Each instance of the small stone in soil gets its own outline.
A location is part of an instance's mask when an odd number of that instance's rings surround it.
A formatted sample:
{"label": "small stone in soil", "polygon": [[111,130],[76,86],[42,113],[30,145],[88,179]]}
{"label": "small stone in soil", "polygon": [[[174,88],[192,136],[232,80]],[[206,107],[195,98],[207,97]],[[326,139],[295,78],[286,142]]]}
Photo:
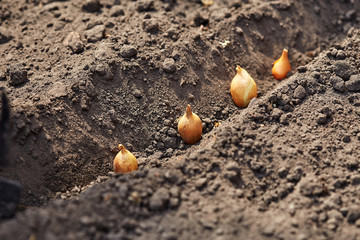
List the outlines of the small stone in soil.
{"label": "small stone in soil", "polygon": [[273,224],[268,224],[270,225],[265,226],[262,231],[262,234],[266,236],[268,236],[268,237],[273,235],[275,231],[275,228]]}
{"label": "small stone in soil", "polygon": [[294,93],[294,97],[301,100],[302,99],[306,96],[306,91],[304,87],[300,85],[295,89]]}
{"label": "small stone in soil", "polygon": [[122,57],[127,58],[135,57],[137,54],[137,50],[134,46],[130,45],[123,45],[120,50],[120,53]]}
{"label": "small stone in soil", "polygon": [[320,125],[325,124],[327,120],[327,118],[325,114],[321,113],[319,113],[316,119],[317,123]]}
{"label": "small stone in soil", "polygon": [[347,184],[347,180],[345,179],[339,179],[335,180],[335,181],[333,185],[335,188],[342,188],[346,186]]}
{"label": "small stone in soil", "polygon": [[153,0],[141,0],[137,2],[137,10],[140,12],[150,11],[152,9],[153,5]]}
{"label": "small stone in soil", "polygon": [[338,52],[337,50],[336,57],[337,60],[342,60],[346,58],[346,54],[343,50],[339,50]]}
{"label": "small stone in soil", "polygon": [[359,185],[360,183],[360,175],[355,175],[357,176],[353,176],[351,177],[352,185]]}
{"label": "small stone in soil", "polygon": [[349,135],[345,135],[343,138],[343,142],[348,143],[352,140],[351,139]]}
{"label": "small stone in soil", "polygon": [[340,92],[344,92],[346,91],[345,84],[344,80],[341,78],[337,76],[332,76],[331,78],[330,76],[330,81],[334,89],[335,90]]}
{"label": "small stone in soil", "polygon": [[114,57],[115,57],[115,55],[109,43],[101,42],[103,43],[100,43],[96,50],[94,54],[95,58],[99,60],[110,59]]}
{"label": "small stone in soil", "polygon": [[351,206],[350,206],[348,210],[348,214],[347,219],[349,223],[353,223],[357,221],[360,217],[360,210],[359,206],[355,205]]}
{"label": "small stone in soil", "polygon": [[354,73],[354,70],[352,66],[348,64],[345,60],[339,60],[341,61],[336,61],[334,65],[333,69],[336,75],[343,79],[345,81],[349,80],[350,76]]}
{"label": "small stone in soil", "polygon": [[168,190],[164,188],[161,188],[157,190],[150,199],[149,206],[151,210],[160,210],[164,208],[170,197],[169,191]]}
{"label": "small stone in soil", "polygon": [[1,71],[0,74],[0,81],[6,81],[6,77],[5,73]]}
{"label": "small stone in soil", "polygon": [[360,74],[356,75],[352,75],[349,80],[350,81],[345,82],[345,86],[348,91],[352,91],[355,92],[360,91]]}
{"label": "small stone in soil", "polygon": [[5,28],[4,27],[0,27],[0,44],[3,44],[9,42],[11,40],[12,40],[13,37],[11,36],[10,31],[9,31]]}
{"label": "small stone in soil", "polygon": [[13,65],[10,65],[9,69],[8,70],[10,79],[10,84],[14,86],[16,86],[20,85],[24,83],[28,80],[27,76],[27,72],[22,64],[17,64]]}
{"label": "small stone in soil", "polygon": [[124,15],[124,11],[122,6],[117,5],[113,6],[110,10],[110,16],[113,17],[123,16]]}
{"label": "small stone in soil", "polygon": [[105,26],[103,25],[98,25],[90,29],[85,31],[84,34],[86,38],[89,43],[93,43],[99,41],[104,38]]}
{"label": "small stone in soil", "polygon": [[179,206],[180,202],[181,201],[177,198],[172,197],[171,199],[170,197],[170,206],[171,208],[175,208],[175,207]]}
{"label": "small stone in soil", "polygon": [[299,66],[297,69],[297,70],[299,73],[303,73],[307,71],[307,67],[305,66]]}
{"label": "small stone in soil", "polygon": [[274,108],[272,111],[271,116],[274,120],[278,120],[281,116],[283,113],[283,111],[282,110],[278,108]]}
{"label": "small stone in soil", "polygon": [[280,119],[280,123],[284,125],[287,125],[288,124],[290,119],[292,115],[291,113],[289,113],[281,115]]}
{"label": "small stone in soil", "polygon": [[72,51],[74,53],[79,53],[83,52],[84,48],[84,45],[82,41],[81,40],[80,34],[76,32],[70,32],[63,42],[64,46],[69,47]]}
{"label": "small stone in soil", "polygon": [[91,12],[96,12],[100,10],[100,1],[98,0],[86,0],[84,4],[83,3],[82,8],[84,11]]}
{"label": "small stone in soil", "polygon": [[288,170],[284,167],[283,167],[279,169],[278,172],[278,176],[281,178],[285,178],[287,176],[288,172]]}
{"label": "small stone in soil", "polygon": [[176,137],[177,135],[177,131],[173,128],[169,128],[168,132],[166,133],[171,137]]}
{"label": "small stone in soil", "polygon": [[174,73],[176,71],[176,67],[175,62],[172,58],[166,58],[163,63],[163,68],[164,72],[169,73]]}
{"label": "small stone in soil", "polygon": [[142,93],[139,89],[135,89],[133,92],[133,95],[137,98],[142,98]]}
{"label": "small stone in soil", "polygon": [[159,31],[159,25],[157,21],[149,19],[151,20],[144,20],[142,24],[143,29],[147,32],[150,33],[154,34]]}
{"label": "small stone in soil", "polygon": [[207,178],[202,178],[198,179],[195,183],[195,187],[200,190],[201,189],[204,187],[207,182]]}

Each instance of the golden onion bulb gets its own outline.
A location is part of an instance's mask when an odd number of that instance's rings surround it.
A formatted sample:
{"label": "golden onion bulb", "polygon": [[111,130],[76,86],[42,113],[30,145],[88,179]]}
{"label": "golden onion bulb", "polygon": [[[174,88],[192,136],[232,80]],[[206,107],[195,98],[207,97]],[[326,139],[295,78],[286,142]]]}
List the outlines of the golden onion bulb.
{"label": "golden onion bulb", "polygon": [[284,49],[280,58],[274,62],[272,70],[272,75],[273,75],[275,79],[279,80],[284,79],[287,75],[290,70],[291,72],[291,68],[288,57],[288,50],[286,49]]}
{"label": "golden onion bulb", "polygon": [[200,118],[196,114],[192,112],[190,105],[187,105],[186,111],[184,115],[179,119],[178,126],[178,131],[182,139],[188,144],[194,144],[200,141],[202,134],[202,123]]}
{"label": "golden onion bulb", "polygon": [[247,107],[251,99],[257,97],[257,87],[256,83],[253,79],[248,73],[247,71],[239,66],[238,65],[236,69],[237,73],[231,83],[230,92],[233,99],[233,100],[238,107]]}
{"label": "golden onion bulb", "polygon": [[121,144],[118,145],[119,151],[119,152],[114,159],[113,163],[114,171],[117,173],[124,173],[133,171],[138,169],[138,163],[136,157]]}

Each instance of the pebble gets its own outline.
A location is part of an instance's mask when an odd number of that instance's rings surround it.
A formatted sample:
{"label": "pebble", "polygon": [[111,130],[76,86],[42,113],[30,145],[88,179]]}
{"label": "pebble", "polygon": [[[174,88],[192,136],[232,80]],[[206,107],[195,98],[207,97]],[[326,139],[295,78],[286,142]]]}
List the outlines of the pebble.
{"label": "pebble", "polygon": [[333,185],[335,188],[342,188],[346,186],[347,184],[347,180],[345,179],[339,179],[335,180],[335,181]]}
{"label": "pebble", "polygon": [[149,206],[151,210],[160,210],[164,208],[166,203],[169,201],[170,196],[169,191],[165,188],[159,188],[151,197],[149,202]]}
{"label": "pebble", "polygon": [[6,76],[4,72],[2,71],[0,71],[0,81],[6,81]]}
{"label": "pebble", "polygon": [[74,53],[78,53],[76,54],[83,52],[84,48],[84,44],[81,40],[80,34],[76,32],[70,32],[65,39],[63,43],[64,46],[69,47],[72,51]]}
{"label": "pebble", "polygon": [[99,41],[103,39],[105,30],[105,26],[103,25],[98,25],[90,29],[85,31],[84,34],[86,38],[89,43],[93,43]]}
{"label": "pebble", "polygon": [[103,21],[100,19],[90,19],[90,20],[86,25],[86,30],[92,29],[93,28],[98,25],[103,25]]}
{"label": "pebble", "polygon": [[298,72],[301,73],[305,73],[307,71],[307,67],[305,66],[299,66],[297,69]]}
{"label": "pebble", "polygon": [[306,95],[306,91],[304,87],[300,85],[295,89],[294,94],[294,98],[295,98],[302,100]]}
{"label": "pebble", "polygon": [[48,94],[50,97],[50,99],[54,99],[67,96],[68,91],[67,88],[67,87],[64,82],[58,81],[57,83],[56,81],[48,92]]}
{"label": "pebble", "polygon": [[358,75],[352,75],[349,80],[345,82],[345,86],[348,91],[351,91],[355,92],[360,91],[360,74],[356,74]]}
{"label": "pebble", "polygon": [[286,167],[281,167],[278,171],[277,173],[280,178],[285,178],[286,177],[288,173],[288,169],[284,168]]}
{"label": "pebble", "polygon": [[347,57],[345,52],[342,50],[338,50],[336,54],[336,59],[338,60],[342,60],[346,58]]}
{"label": "pebble", "polygon": [[180,191],[179,187],[175,186],[174,186],[170,188],[170,192],[169,190],[171,196],[174,197],[178,198],[180,195]]}
{"label": "pebble", "polygon": [[110,12],[109,12],[111,17],[115,17],[122,16],[124,15],[124,11],[122,6],[117,5],[113,6],[110,10]]}
{"label": "pebble", "polygon": [[9,31],[5,28],[4,27],[0,27],[0,44],[3,44],[9,42],[11,40],[12,40],[13,37],[11,36],[10,31]]}
{"label": "pebble", "polygon": [[159,26],[157,21],[151,19],[147,19],[142,22],[142,27],[146,32],[154,34],[158,32],[159,30]]}
{"label": "pebble", "polygon": [[335,90],[340,92],[344,92],[346,91],[345,84],[344,80],[341,78],[337,76],[331,76],[330,79],[330,81],[334,89]]}
{"label": "pebble", "polygon": [[319,113],[316,118],[317,123],[320,125],[322,125],[326,123],[327,121],[327,116],[325,114],[321,113]]}
{"label": "pebble", "polygon": [[112,49],[111,48],[111,44],[103,42],[101,43],[100,43],[95,51],[94,55],[96,59],[100,60],[111,59],[115,57],[115,55]]}
{"label": "pebble", "polygon": [[204,187],[207,182],[207,178],[202,178],[198,179],[195,183],[195,187],[200,190],[201,189]]}
{"label": "pebble", "polygon": [[96,12],[98,12],[100,9],[100,0],[86,0],[83,4],[82,6],[82,10],[93,13]]}
{"label": "pebble", "polygon": [[9,74],[9,80],[11,85],[16,86],[20,85],[24,83],[28,80],[27,76],[27,72],[22,64],[15,64],[10,66],[8,70]]}
{"label": "pebble", "polygon": [[350,136],[348,135],[344,135],[342,139],[344,143],[349,143],[351,140]]}
{"label": "pebble", "polygon": [[277,120],[282,116],[283,112],[282,110],[278,108],[274,108],[272,111],[271,116],[274,120]]}
{"label": "pebble", "polygon": [[137,3],[137,11],[141,12],[150,11],[153,7],[153,5],[154,1],[152,0],[139,0]]}
{"label": "pebble", "polygon": [[131,58],[136,56],[137,54],[137,49],[132,45],[123,45],[120,50],[120,53],[122,57],[127,58]]}
{"label": "pebble", "polygon": [[99,74],[101,76],[106,80],[112,80],[114,76],[114,75],[111,70],[111,69],[108,64],[105,64],[101,63],[97,65],[96,64],[95,71],[95,72]]}
{"label": "pebble", "polygon": [[326,115],[326,117],[331,117],[331,116],[334,112],[330,107],[326,106],[327,107],[323,107],[321,110],[321,114],[322,113]]}
{"label": "pebble", "polygon": [[141,91],[142,90],[136,89],[133,91],[133,95],[137,98],[142,98],[142,94],[143,95]]}
{"label": "pebble", "polygon": [[339,209],[340,212],[345,218],[348,213],[348,208],[347,207],[343,207]]}
{"label": "pebble", "polygon": [[273,224],[269,224],[265,226],[262,230],[262,234],[268,237],[272,236],[275,232],[275,226]]}
{"label": "pebble", "polygon": [[297,182],[301,179],[302,171],[301,169],[296,167],[287,177],[287,181],[292,182]]}
{"label": "pebble", "polygon": [[169,203],[171,208],[175,208],[179,206],[180,202],[181,201],[177,198],[172,197],[171,199],[170,197],[170,202]]}
{"label": "pebble", "polygon": [[351,179],[352,185],[359,185],[360,183],[360,175],[354,175],[350,177],[352,178]]}
{"label": "pebble", "polygon": [[163,68],[164,72],[169,73],[174,73],[176,71],[176,67],[174,59],[170,58],[166,58],[163,63]]}
{"label": "pebble", "polygon": [[290,119],[292,116],[292,114],[290,113],[285,114],[281,115],[279,122],[284,125],[287,125],[288,124]]}
{"label": "pebble", "polygon": [[169,128],[168,132],[166,133],[171,137],[176,137],[177,135],[177,131],[173,128]]}
{"label": "pebble", "polygon": [[347,219],[349,223],[353,223],[357,221],[359,218],[360,220],[360,207],[356,205],[353,205],[349,207],[348,212]]}
{"label": "pebble", "polygon": [[172,183],[176,183],[174,184],[179,185],[181,184],[185,181],[184,176],[180,170],[167,170],[169,171],[165,172],[165,176],[164,174],[165,179]]}
{"label": "pebble", "polygon": [[333,69],[336,75],[343,79],[345,81],[347,81],[354,72],[354,70],[352,66],[344,60],[338,60],[340,61],[336,61],[333,67]]}
{"label": "pebble", "polygon": [[243,34],[243,29],[240,27],[236,27],[235,30],[236,34],[241,35]]}

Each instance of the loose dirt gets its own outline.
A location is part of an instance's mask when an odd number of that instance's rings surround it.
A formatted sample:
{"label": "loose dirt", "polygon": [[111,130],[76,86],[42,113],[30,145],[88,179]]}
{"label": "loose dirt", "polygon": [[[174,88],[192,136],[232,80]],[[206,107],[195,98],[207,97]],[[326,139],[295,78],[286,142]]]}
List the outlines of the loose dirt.
{"label": "loose dirt", "polygon": [[[21,207],[15,217],[0,223],[0,239],[285,239],[360,239],[360,208],[357,190],[360,183],[359,167],[360,149],[360,74],[358,15],[359,3],[352,1],[216,1],[208,8],[199,1],[124,1],[50,1],[4,1],[0,2],[0,81],[0,86],[7,93],[11,107],[12,134],[9,166],[0,170],[0,176],[21,182],[23,188]],[[237,109],[228,91],[237,65],[245,68],[258,84],[259,94],[246,109]],[[184,112],[188,103],[203,121],[203,139],[193,146],[185,145],[177,133],[177,120]],[[112,171],[112,163],[119,143],[124,144],[139,159],[139,171],[117,176]],[[280,56],[283,48],[287,48],[293,71],[286,80],[278,81],[271,76],[271,64]]]}

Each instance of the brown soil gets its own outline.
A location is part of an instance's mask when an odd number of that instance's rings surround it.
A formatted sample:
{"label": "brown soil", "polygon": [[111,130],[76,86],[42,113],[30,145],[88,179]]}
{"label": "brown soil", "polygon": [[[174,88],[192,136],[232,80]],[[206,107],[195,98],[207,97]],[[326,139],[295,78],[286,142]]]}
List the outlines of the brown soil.
{"label": "brown soil", "polygon": [[[0,0],[0,87],[5,89],[11,105],[12,134],[9,167],[0,169],[0,176],[21,182],[23,187],[22,208],[31,209],[18,212],[14,219],[0,222],[0,239],[267,239],[360,239],[359,170],[360,148],[360,96],[358,11],[360,7],[357,1],[274,1],[255,0],[241,1],[216,1],[211,7],[204,7],[201,1],[103,0],[99,1]],[[235,74],[236,64],[246,69],[258,84],[259,95],[246,109],[237,109],[229,93],[230,83]],[[187,104],[191,104],[193,110],[203,120],[203,139],[193,147],[183,143],[177,132],[177,120],[184,112]],[[118,143],[124,144],[139,159],[139,171],[118,176],[112,172],[112,161],[117,152]],[[280,56],[283,48],[288,48],[293,71],[281,82],[271,77],[272,62]]]}

